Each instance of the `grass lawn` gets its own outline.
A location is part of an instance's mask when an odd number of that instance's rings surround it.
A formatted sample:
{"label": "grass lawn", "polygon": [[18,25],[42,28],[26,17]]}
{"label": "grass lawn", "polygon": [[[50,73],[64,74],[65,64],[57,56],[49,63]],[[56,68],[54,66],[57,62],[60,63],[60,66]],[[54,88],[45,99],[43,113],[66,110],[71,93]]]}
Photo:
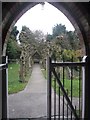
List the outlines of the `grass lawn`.
{"label": "grass lawn", "polygon": [[[75,97],[79,97],[79,80],[77,80],[73,79],[73,84],[72,89],[73,87],[72,92],[72,96]],[[68,95],[71,96],[71,80],[64,79],[64,87],[67,92],[68,89]],[[57,83],[56,85],[56,89],[57,95],[59,92],[59,87]],[[54,80],[52,80],[52,85],[54,89]],[[63,85],[63,81],[61,79],[61,81]],[[62,96],[62,91],[61,94]]]}
{"label": "grass lawn", "polygon": [[[75,97],[79,97],[79,80],[77,79],[73,79],[73,90],[72,88],[73,95],[71,96]],[[68,88],[68,93],[69,97],[71,94],[71,81],[72,80],[64,79],[64,84],[66,92]],[[42,71],[42,72],[45,78],[46,78],[46,72],[43,68]],[[58,91],[59,87],[57,83],[56,86],[56,91],[58,95],[58,93],[59,89]],[[54,79],[52,79],[52,86],[54,89]],[[63,83],[62,79],[61,82]],[[62,91],[61,94],[62,96]]]}
{"label": "grass lawn", "polygon": [[[20,83],[19,80],[19,64],[14,63],[10,63],[9,65],[8,63],[8,92],[9,94],[16,93],[24,89],[27,84],[27,82],[25,83]],[[28,82],[30,75],[30,74],[29,74],[26,79]]]}

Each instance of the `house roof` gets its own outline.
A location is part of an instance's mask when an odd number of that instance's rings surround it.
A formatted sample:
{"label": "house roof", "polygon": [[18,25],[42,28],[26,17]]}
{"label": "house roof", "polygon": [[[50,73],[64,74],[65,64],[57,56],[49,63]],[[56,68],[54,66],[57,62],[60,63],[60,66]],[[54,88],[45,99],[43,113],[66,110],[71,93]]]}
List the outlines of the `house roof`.
{"label": "house roof", "polygon": [[35,53],[32,54],[32,58],[37,57],[41,58],[41,55],[40,54],[37,50],[33,52]]}

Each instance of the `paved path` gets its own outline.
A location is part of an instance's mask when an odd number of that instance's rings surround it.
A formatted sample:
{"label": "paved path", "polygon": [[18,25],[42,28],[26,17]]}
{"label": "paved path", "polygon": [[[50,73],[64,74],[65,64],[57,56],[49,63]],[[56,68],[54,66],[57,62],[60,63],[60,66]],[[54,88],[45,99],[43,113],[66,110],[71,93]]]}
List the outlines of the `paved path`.
{"label": "paved path", "polygon": [[[47,116],[47,80],[44,79],[46,78],[44,78],[39,65],[37,64],[33,66],[32,74],[28,83],[26,87],[23,91],[20,92],[15,94],[9,95],[9,101],[8,99],[9,105],[9,118],[35,118],[45,116]],[[63,115],[62,98],[61,96],[60,102],[61,110],[60,112],[61,116]],[[58,97],[56,94],[56,104],[57,108],[56,112],[58,115]],[[52,103],[54,103],[54,92],[52,88],[53,93],[52,91]],[[64,106],[65,110],[65,114],[67,113],[67,109],[66,106]],[[54,106],[53,104],[52,106],[52,115],[54,114],[53,110]],[[77,106],[77,102],[78,102],[75,98],[74,102]],[[70,114],[70,111],[69,112]]]}
{"label": "paved path", "polygon": [[43,76],[42,71],[41,73],[40,66],[38,65],[34,65],[32,72],[32,74],[27,86],[26,86],[25,90],[24,90],[20,92],[15,94],[9,95],[9,117],[12,118],[31,118],[29,117],[34,118],[44,116],[46,116],[47,112],[46,109],[47,111],[47,88],[46,81]]}

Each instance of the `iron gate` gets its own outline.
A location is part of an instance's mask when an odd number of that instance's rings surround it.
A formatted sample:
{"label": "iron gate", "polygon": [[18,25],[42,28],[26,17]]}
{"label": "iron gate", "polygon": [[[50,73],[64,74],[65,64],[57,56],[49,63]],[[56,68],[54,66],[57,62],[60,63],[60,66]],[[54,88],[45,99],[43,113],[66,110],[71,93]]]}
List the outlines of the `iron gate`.
{"label": "iron gate", "polygon": [[[48,79],[47,84],[47,118],[50,120],[53,118],[54,120],[58,119],[59,120],[62,118],[63,120],[67,118],[67,120],[70,119],[70,120],[74,119],[78,120],[78,119],[82,118],[82,93],[82,83],[83,85],[82,77],[84,73],[82,72],[82,68],[85,68],[85,62],[56,62],[52,62],[51,58],[49,57],[47,61],[47,75]],[[66,72],[68,66],[70,70],[70,76],[67,81],[65,77],[66,75],[65,70]],[[74,80],[74,71],[76,69],[77,69],[77,73],[78,75],[75,75],[76,76],[77,76],[77,80],[76,78]],[[69,87],[66,87],[66,85],[67,83]],[[76,89],[75,87],[76,85]]]}
{"label": "iron gate", "polygon": [[2,85],[2,120],[5,119],[9,118],[8,117],[8,110],[6,109],[8,109],[7,105],[8,101],[7,103],[8,99],[7,100],[8,92],[8,67],[7,56],[3,56],[2,59],[2,64],[0,64],[0,68],[1,78],[2,83],[1,81]]}

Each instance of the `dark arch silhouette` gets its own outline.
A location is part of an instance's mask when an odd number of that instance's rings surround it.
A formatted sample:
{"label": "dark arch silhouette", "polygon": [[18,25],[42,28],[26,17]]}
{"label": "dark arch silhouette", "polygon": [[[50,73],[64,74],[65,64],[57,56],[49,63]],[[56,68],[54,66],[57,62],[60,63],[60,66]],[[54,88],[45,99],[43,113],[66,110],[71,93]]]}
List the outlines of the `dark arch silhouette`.
{"label": "dark arch silhouette", "polygon": [[[49,4],[52,4],[54,6],[66,15],[71,22],[75,28],[79,37],[79,38],[83,44],[83,42],[84,42],[86,50],[87,59],[85,60],[87,61],[86,64],[86,70],[85,74],[86,72],[85,91],[85,99],[86,97],[85,102],[86,100],[85,105],[85,118],[89,118],[90,117],[89,112],[90,108],[89,106],[89,102],[90,100],[88,96],[89,96],[89,81],[90,77],[89,73],[90,69],[90,53],[89,55],[90,51],[90,26],[89,19],[90,21],[89,15],[89,11],[90,9],[88,1],[87,3],[83,2],[79,3],[80,2],[52,2]],[[3,2],[2,5],[2,51],[3,51],[5,43],[6,35],[8,38],[8,35],[12,27],[15,23],[21,16],[22,15],[29,9],[38,4],[40,3],[36,2]]]}

